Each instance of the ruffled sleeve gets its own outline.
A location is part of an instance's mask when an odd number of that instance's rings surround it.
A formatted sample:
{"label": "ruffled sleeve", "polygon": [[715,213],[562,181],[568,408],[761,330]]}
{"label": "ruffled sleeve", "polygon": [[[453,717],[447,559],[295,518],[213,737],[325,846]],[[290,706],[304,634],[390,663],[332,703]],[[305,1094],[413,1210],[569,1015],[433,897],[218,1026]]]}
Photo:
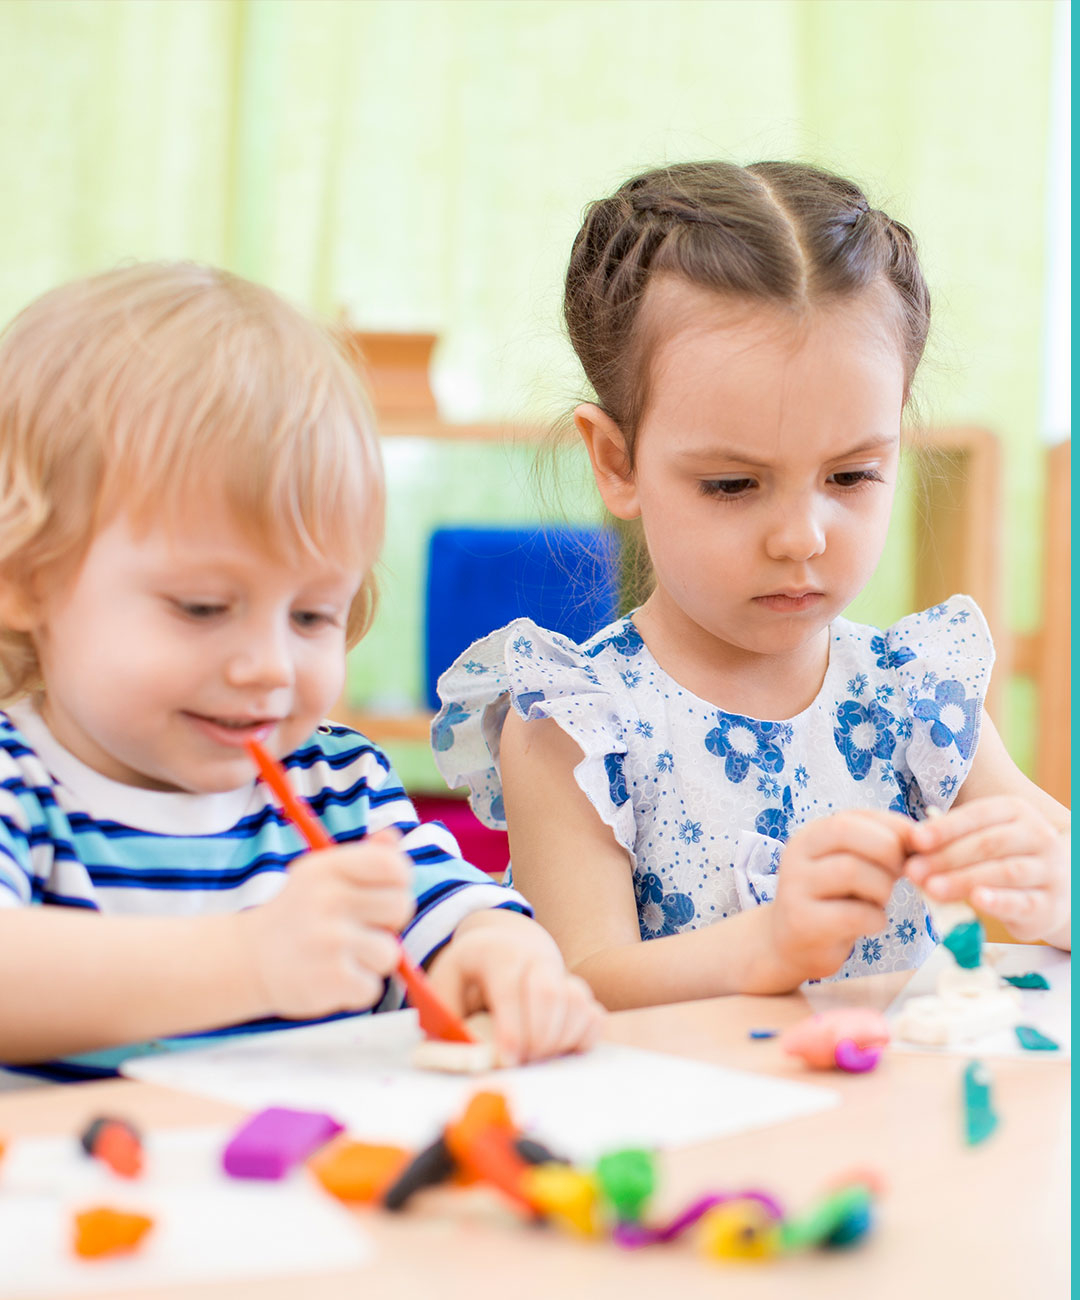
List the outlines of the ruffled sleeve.
{"label": "ruffled sleeve", "polygon": [[483,823],[498,830],[506,828],[499,761],[501,729],[510,706],[524,719],[552,718],[580,747],[584,756],[573,772],[577,783],[625,849],[632,851],[635,835],[634,813],[622,770],[626,747],[618,675],[606,672],[597,652],[609,649],[621,637],[629,644],[637,634],[631,623],[615,624],[581,646],[526,619],[519,619],[474,644],[439,677],[438,690],[442,706],[432,725],[432,746],[437,767],[451,789],[467,785],[472,810]]}
{"label": "ruffled sleeve", "polygon": [[907,792],[908,811],[921,816],[926,807],[949,808],[968,774],[978,746],[984,701],[995,656],[992,638],[984,616],[971,596],[955,595],[945,602],[900,620],[872,642],[879,666],[895,670],[899,694],[900,737],[906,740],[906,761],[918,791]]}

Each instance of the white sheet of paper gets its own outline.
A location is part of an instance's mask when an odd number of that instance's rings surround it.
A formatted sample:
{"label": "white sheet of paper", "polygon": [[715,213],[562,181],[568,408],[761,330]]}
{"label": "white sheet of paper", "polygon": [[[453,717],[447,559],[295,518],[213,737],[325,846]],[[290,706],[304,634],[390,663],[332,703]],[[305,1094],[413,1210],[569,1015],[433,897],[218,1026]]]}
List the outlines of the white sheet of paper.
{"label": "white sheet of paper", "polygon": [[[1033,972],[1041,973],[1050,984],[1049,990],[1021,990],[1022,1005],[1017,1024],[1031,1026],[1060,1044],[1060,1051],[1031,1051],[1022,1047],[1012,1028],[1004,1029],[949,1047],[914,1044],[894,1037],[889,1050],[940,1053],[946,1052],[977,1056],[1022,1056],[1029,1059],[1071,1059],[1071,954],[1049,946],[1005,943],[984,944],[983,959],[1001,975],[1017,975]],[[888,1019],[894,1022],[908,998],[935,993],[938,973],[955,963],[952,954],[940,944],[887,1010]]]}
{"label": "white sheet of paper", "polygon": [[821,1087],[732,1070],[664,1054],[603,1043],[587,1054],[466,1078],[418,1070],[409,1065],[412,1048],[421,1038],[414,1011],[402,1011],[261,1035],[202,1050],[135,1059],[121,1067],[124,1074],[154,1083],[218,1098],[251,1110],[277,1105],[328,1112],[346,1126],[354,1138],[417,1148],[430,1142],[479,1087],[491,1087],[505,1093],[518,1125],[572,1160],[583,1161],[626,1145],[663,1149],[697,1143],[828,1109],[839,1101],[837,1093]]}
{"label": "white sheet of paper", "polygon": [[[0,1197],[0,1296],[32,1296],[40,1294],[121,1294],[125,1288],[334,1271],[363,1264],[374,1250],[361,1224],[299,1168],[278,1183],[231,1179],[221,1170],[221,1153],[231,1133],[230,1128],[155,1131],[144,1136],[145,1170],[138,1180],[124,1179],[84,1153],[76,1135],[12,1140],[4,1159]],[[156,1220],[134,1255],[83,1259],[73,1255],[74,1213],[97,1206],[147,1214]],[[297,1294],[308,1292],[299,1282]]]}

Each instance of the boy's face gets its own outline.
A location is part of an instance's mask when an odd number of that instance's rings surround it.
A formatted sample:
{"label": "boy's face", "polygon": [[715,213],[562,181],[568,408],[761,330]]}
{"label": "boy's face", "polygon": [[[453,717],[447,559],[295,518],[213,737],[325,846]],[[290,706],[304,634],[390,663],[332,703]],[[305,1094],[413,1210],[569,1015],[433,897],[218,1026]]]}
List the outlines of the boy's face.
{"label": "boy's face", "polygon": [[243,742],[254,737],[280,758],[294,750],[311,734],[342,691],[345,669],[345,627],[349,606],[363,576],[315,558],[300,559],[291,567],[268,556],[238,528],[225,506],[211,495],[180,514],[174,527],[156,523],[147,533],[134,533],[129,519],[121,515],[96,535],[74,580],[45,600],[34,634],[45,684],[44,717],[56,739],[91,768],[114,780],[150,789],[202,793],[235,790],[253,778],[253,766]]}

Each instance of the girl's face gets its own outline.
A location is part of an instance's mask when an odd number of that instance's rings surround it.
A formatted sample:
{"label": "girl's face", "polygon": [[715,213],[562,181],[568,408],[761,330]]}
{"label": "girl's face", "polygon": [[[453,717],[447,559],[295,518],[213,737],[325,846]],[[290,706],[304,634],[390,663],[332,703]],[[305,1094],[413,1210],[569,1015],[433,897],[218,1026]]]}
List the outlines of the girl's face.
{"label": "girl's face", "polygon": [[256,737],[278,756],[285,756],[309,737],[338,697],[344,681],[346,615],[362,576],[310,557],[289,567],[271,559],[235,524],[225,505],[211,496],[181,513],[177,525],[136,533],[123,515],[99,531],[73,581],[44,601],[33,633],[46,686],[42,714],[56,738],[87,765],[116,781],[151,789],[206,793],[238,789],[254,776],[243,741]]}
{"label": "girl's face", "polygon": [[744,656],[783,655],[806,648],[862,589],[879,563],[895,489],[905,379],[901,351],[888,314],[892,303],[876,295],[819,308],[797,323],[786,311],[764,306],[733,305],[684,283],[667,281],[650,289],[652,320],[679,322],[654,352],[649,400],[639,427],[634,469],[625,478],[624,518],[640,515],[657,584],[645,608],[681,644],[710,656],[729,650],[728,662],[743,662]]}

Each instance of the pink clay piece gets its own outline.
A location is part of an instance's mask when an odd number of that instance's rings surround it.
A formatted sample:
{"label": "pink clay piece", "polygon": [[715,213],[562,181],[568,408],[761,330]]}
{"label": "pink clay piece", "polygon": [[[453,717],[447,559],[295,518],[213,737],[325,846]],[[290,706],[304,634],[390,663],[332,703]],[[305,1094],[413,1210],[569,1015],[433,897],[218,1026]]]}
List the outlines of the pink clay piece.
{"label": "pink clay piece", "polygon": [[840,1068],[853,1072],[861,1072],[874,1068],[890,1037],[888,1022],[881,1012],[868,1008],[840,1008],[810,1016],[789,1029],[780,1037],[780,1045],[786,1053],[800,1057],[810,1067],[816,1069]]}

